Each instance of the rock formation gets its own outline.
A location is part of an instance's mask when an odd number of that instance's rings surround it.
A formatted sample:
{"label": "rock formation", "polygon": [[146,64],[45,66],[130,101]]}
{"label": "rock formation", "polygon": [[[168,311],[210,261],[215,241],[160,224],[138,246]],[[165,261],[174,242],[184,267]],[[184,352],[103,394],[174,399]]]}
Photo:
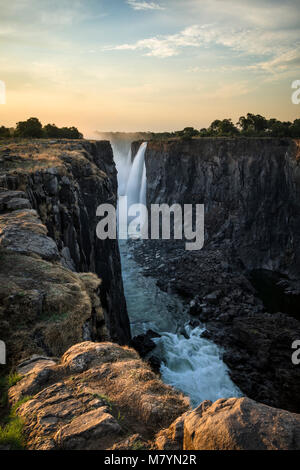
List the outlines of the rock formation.
{"label": "rock formation", "polygon": [[49,450],[54,449],[76,449],[91,450],[126,447],[134,450],[137,445],[148,448],[157,429],[169,426],[175,418],[188,409],[188,400],[170,387],[163,384],[159,378],[153,373],[148,365],[142,362],[138,355],[134,350],[109,343],[97,343],[85,342],[71,347],[63,356],[60,362],[56,363],[51,359],[37,357],[19,366],[18,372],[25,375],[18,384],[11,388],[9,394],[10,402],[13,404],[27,397],[33,397],[18,408],[18,413],[25,423],[24,431],[29,449]]}
{"label": "rock formation", "polygon": [[1,170],[0,177],[0,323],[1,339],[6,342],[10,362],[14,363],[19,359],[35,352],[56,356],[60,355],[72,345],[83,340],[104,340],[111,339],[122,344],[129,343],[130,331],[122,283],[120,259],[117,240],[101,241],[96,237],[96,210],[99,204],[109,202],[116,205],[117,191],[117,180],[111,147],[108,142],[33,141],[2,146],[0,153]]}
{"label": "rock formation", "polygon": [[[288,139],[245,139],[205,138],[186,141],[174,140],[148,143],[145,157],[147,172],[147,204],[205,204],[205,245],[201,251],[187,252],[180,241],[151,241],[135,243],[135,258],[143,266],[148,259],[146,274],[156,277],[160,289],[179,294],[190,304],[190,313],[194,318],[193,323],[200,321],[206,325],[205,335],[226,349],[223,358],[230,368],[232,378],[244,394],[262,403],[296,412],[300,411],[299,391],[300,387],[300,368],[292,363],[292,343],[300,337],[299,297],[300,289],[300,239],[300,177],[299,142]],[[260,299],[250,280],[254,269],[263,275],[267,268],[267,273],[276,273],[277,280],[268,295],[274,298],[281,289],[287,299],[286,304],[293,306],[292,312],[277,310],[269,311]],[[134,155],[140,143],[133,143],[132,150]]]}
{"label": "rock formation", "polygon": [[205,401],[196,409],[181,416],[166,430],[161,431],[156,438],[156,444],[159,449],[164,450],[181,449],[188,450],[300,450],[300,416],[286,411],[273,408],[255,402],[247,398],[231,398],[226,400],[222,399],[215,402]]}
{"label": "rock formation", "polygon": [[213,404],[207,400],[194,410],[190,409],[186,398],[163,383],[139,357],[134,350],[109,343],[97,343],[85,342],[71,347],[58,363],[44,357],[35,357],[18,366],[18,372],[23,375],[22,380],[9,391],[10,403],[15,404],[21,400],[26,401],[18,407],[17,412],[24,423],[24,432],[28,449],[43,450],[92,450],[106,449],[199,450],[300,450],[300,416],[257,403],[247,398],[219,400]]}

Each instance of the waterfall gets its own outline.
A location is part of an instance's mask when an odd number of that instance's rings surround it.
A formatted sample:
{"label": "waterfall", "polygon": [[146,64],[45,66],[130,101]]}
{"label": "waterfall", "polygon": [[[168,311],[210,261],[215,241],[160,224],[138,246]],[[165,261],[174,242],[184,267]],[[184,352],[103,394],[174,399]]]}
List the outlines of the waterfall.
{"label": "waterfall", "polygon": [[128,207],[134,204],[141,203],[145,204],[146,200],[146,179],[145,154],[147,148],[147,144],[145,141],[140,147],[135,157],[131,167],[128,180],[126,189],[126,193],[128,200]]}
{"label": "waterfall", "polygon": [[130,148],[127,154],[122,153],[116,148],[112,145],[114,156],[115,161],[118,173],[118,192],[119,196],[124,196],[126,193],[126,189],[129,175],[131,167],[132,153]]}

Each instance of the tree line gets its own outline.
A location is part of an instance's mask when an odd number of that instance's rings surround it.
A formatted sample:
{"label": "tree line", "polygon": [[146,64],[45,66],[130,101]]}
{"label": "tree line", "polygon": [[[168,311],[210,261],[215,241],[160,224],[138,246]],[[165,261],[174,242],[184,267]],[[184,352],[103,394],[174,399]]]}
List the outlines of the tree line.
{"label": "tree line", "polygon": [[214,120],[209,127],[198,130],[192,127],[187,127],[180,131],[169,133],[151,133],[151,137],[154,139],[160,139],[174,137],[178,137],[184,139],[189,139],[195,137],[264,137],[283,137],[300,138],[300,119],[293,120],[295,122],[285,121],[283,122],[274,118],[268,119],[260,115],[255,115],[248,112],[247,116],[241,116],[236,124],[233,123],[232,119]]}
{"label": "tree line", "polygon": [[[268,119],[258,114],[256,115],[249,113],[245,116],[241,116],[236,124],[233,123],[232,119],[214,120],[209,127],[198,130],[193,127],[187,127],[180,131],[158,133],[148,132],[149,138],[156,140],[175,137],[183,139],[189,139],[195,137],[281,137],[300,138],[300,119],[297,119],[292,122],[288,121],[281,121],[274,118]],[[60,128],[53,124],[42,125],[38,118],[31,118],[26,121],[21,121],[16,124],[16,128],[8,128],[4,126],[0,126],[0,139],[13,138],[47,138],[82,139],[83,136],[76,127],[64,127]]]}
{"label": "tree line", "polygon": [[0,126],[0,138],[4,139],[15,138],[47,138],[82,139],[83,135],[79,132],[77,128],[73,126],[71,127],[64,127],[60,128],[53,124],[42,125],[38,118],[33,117],[25,121],[21,121],[17,123],[15,128],[8,128],[4,126]]}

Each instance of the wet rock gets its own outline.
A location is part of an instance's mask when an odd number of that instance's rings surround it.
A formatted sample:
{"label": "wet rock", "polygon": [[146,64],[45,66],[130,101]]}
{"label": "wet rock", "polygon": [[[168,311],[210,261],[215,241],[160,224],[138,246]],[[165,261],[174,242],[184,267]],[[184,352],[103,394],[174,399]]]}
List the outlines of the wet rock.
{"label": "wet rock", "polygon": [[198,316],[200,315],[202,311],[201,302],[199,298],[197,296],[196,298],[190,301],[189,308],[189,314],[192,316]]}
{"label": "wet rock", "polygon": [[155,349],[156,345],[148,335],[149,334],[145,334],[143,335],[139,335],[135,337],[131,340],[131,345],[140,355],[143,359],[149,353]]}
{"label": "wet rock", "polygon": [[[192,328],[194,329],[200,326],[201,326],[201,324],[199,320],[191,320],[189,323]],[[203,337],[203,333],[201,336]]]}
{"label": "wet rock", "polygon": [[153,356],[153,355],[148,358],[147,361],[151,368],[155,373],[159,373],[160,371],[161,363],[162,363],[161,359],[156,356]]}

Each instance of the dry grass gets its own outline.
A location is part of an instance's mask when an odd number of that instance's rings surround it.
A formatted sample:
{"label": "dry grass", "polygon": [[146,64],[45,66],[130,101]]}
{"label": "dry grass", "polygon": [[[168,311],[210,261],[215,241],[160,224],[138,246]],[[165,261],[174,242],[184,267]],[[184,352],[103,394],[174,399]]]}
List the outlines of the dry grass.
{"label": "dry grass", "polygon": [[79,275],[68,270],[59,264],[53,264],[44,260],[11,252],[2,252],[0,267],[0,327],[2,339],[6,341],[10,355],[9,359],[14,363],[34,353],[45,353],[44,346],[53,356],[58,356],[64,353],[71,345],[82,341],[82,331],[83,325],[91,316],[93,307],[98,313],[100,318],[104,316],[95,292],[101,281],[94,274],[85,274],[83,283]]}
{"label": "dry grass", "polygon": [[123,359],[116,362],[103,364],[100,369],[93,369],[82,375],[82,380],[87,383],[93,382],[92,386],[107,396],[117,409],[125,416],[124,420],[130,428],[132,432],[137,432],[145,435],[145,427],[149,431],[154,433],[161,429],[169,426],[175,419],[189,408],[189,400],[171,387],[164,384],[161,380],[150,368],[146,363],[139,359]]}

